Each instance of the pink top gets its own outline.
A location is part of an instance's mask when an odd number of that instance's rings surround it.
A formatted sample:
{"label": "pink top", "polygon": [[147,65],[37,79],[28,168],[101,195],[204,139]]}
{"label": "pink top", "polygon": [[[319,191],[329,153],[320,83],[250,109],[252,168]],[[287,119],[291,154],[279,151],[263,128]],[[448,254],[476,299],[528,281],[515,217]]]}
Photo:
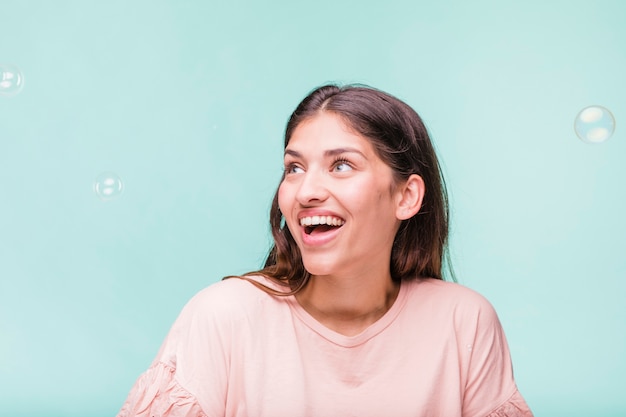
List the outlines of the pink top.
{"label": "pink top", "polygon": [[[151,367],[137,380],[118,416],[287,417],[383,416],[404,417],[532,417],[532,413],[519,393],[514,382],[508,347],[496,313],[488,301],[474,291],[457,284],[431,279],[403,282],[397,300],[385,315],[359,335],[348,337],[328,329],[306,312],[293,297],[278,297],[267,294],[246,281],[234,278],[219,282],[198,293],[185,307],[167,337]],[[268,280],[256,278],[268,286]]]}

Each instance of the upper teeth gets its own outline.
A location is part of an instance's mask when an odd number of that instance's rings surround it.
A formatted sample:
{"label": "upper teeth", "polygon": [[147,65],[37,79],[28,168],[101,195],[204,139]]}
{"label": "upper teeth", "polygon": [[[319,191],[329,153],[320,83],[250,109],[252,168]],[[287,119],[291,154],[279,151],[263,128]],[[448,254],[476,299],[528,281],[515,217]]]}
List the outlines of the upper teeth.
{"label": "upper teeth", "polygon": [[313,226],[327,224],[325,225],[337,226],[342,226],[345,222],[344,220],[331,216],[312,216],[310,217],[305,217],[300,219],[301,226]]}

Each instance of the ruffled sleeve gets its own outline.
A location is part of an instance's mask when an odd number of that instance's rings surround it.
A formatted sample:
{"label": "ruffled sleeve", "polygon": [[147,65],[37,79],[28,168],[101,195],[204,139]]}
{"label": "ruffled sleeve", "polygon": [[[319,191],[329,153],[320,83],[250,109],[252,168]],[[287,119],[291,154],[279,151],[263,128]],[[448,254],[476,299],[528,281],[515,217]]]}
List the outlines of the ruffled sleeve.
{"label": "ruffled sleeve", "polygon": [[492,412],[485,417],[533,417],[533,415],[525,401],[517,389],[514,394],[504,403]]}
{"label": "ruffled sleeve", "polygon": [[195,397],[178,384],[175,378],[175,369],[165,364],[157,362],[143,374],[139,378],[131,390],[117,417],[207,417],[198,403]]}
{"label": "ruffled sleeve", "polygon": [[229,368],[231,361],[232,343],[233,337],[241,332],[239,323],[246,318],[240,306],[243,301],[233,302],[241,298],[241,285],[256,291],[253,287],[244,282],[229,280],[214,284],[197,293],[185,306],[172,326],[149,369],[139,377],[129,394],[117,417],[222,417],[227,414],[225,408],[228,395]]}
{"label": "ruffled sleeve", "polygon": [[[518,390],[514,380],[513,371],[508,344],[498,317],[492,305],[483,296],[473,301],[477,307],[465,308],[459,312],[462,316],[456,316],[463,328],[465,349],[469,362],[465,361],[464,369],[466,378],[463,406],[463,416],[474,417],[533,417],[532,413]],[[471,338],[465,339],[465,331],[470,331]]]}

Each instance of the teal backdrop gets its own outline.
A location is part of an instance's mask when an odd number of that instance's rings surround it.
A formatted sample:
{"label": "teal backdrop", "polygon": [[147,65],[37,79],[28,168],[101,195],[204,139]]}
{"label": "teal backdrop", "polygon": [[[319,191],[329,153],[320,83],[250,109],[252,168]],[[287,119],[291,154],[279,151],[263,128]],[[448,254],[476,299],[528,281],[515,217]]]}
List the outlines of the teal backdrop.
{"label": "teal backdrop", "polygon": [[[624,377],[626,373],[626,129],[626,1],[522,1],[292,1],[56,0],[3,0],[0,4],[0,66],[6,69],[0,102],[0,415],[12,417],[102,417],[115,415],[136,378],[147,368],[184,303],[197,291],[227,276],[260,267],[270,242],[267,212],[282,170],[282,134],[288,115],[309,90],[328,81],[368,84],[390,92],[411,104],[423,117],[435,141],[448,183],[452,207],[451,253],[459,282],[481,292],[495,305],[509,339],[518,386],[538,417],[626,416]],[[579,111],[592,104],[607,107],[615,116],[615,133],[604,143],[588,144],[577,138],[573,123]],[[24,81],[21,91],[11,90],[11,83]]]}

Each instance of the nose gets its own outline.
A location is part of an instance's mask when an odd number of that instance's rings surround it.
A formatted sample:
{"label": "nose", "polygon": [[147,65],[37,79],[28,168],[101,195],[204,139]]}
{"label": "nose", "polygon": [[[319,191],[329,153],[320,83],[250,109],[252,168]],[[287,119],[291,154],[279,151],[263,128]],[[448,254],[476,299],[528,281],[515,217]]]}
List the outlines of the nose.
{"label": "nose", "polygon": [[301,179],[296,194],[296,199],[302,206],[314,205],[317,203],[325,201],[329,195],[329,191],[327,187],[325,175],[317,170],[309,170],[301,174]]}

